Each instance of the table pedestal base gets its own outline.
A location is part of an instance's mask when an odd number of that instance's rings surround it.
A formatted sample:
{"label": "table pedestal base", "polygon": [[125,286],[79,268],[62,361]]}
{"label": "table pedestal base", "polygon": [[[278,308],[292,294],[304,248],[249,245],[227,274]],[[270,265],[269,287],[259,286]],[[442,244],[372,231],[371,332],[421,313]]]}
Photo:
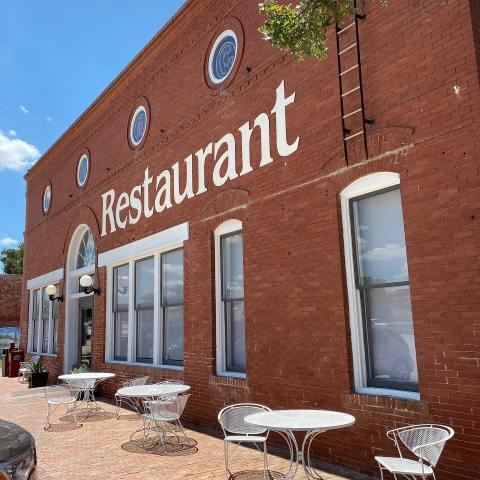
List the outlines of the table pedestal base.
{"label": "table pedestal base", "polygon": [[300,450],[298,442],[293,432],[289,430],[283,431],[275,431],[284,438],[288,446],[290,454],[290,465],[288,471],[284,475],[285,480],[289,480],[294,478],[300,465],[302,465],[307,479],[312,480],[323,480],[323,478],[313,466],[312,467],[310,452],[312,443],[318,434],[323,433],[325,430],[316,430],[308,431],[305,436]]}

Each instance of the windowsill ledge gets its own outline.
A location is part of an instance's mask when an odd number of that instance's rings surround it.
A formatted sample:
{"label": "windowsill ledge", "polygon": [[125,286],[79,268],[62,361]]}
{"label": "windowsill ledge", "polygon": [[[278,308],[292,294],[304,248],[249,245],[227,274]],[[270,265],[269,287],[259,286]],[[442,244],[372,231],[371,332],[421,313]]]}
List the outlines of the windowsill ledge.
{"label": "windowsill ledge", "polygon": [[424,414],[428,414],[430,410],[430,402],[420,400],[420,394],[417,392],[409,392],[386,389],[374,388],[363,388],[353,392],[344,392],[342,395],[343,404],[355,408],[355,406],[363,408],[367,407],[374,408],[385,408],[391,410],[407,411]]}
{"label": "windowsill ledge", "polygon": [[162,370],[171,370],[183,372],[184,368],[183,366],[169,365],[157,365],[146,363],[141,363],[129,362],[114,360],[109,360],[105,361],[105,366],[110,364],[115,365],[121,365],[130,367],[143,368],[148,368]]}
{"label": "windowsill ledge", "polygon": [[237,378],[242,379],[246,379],[247,377],[246,373],[236,372],[218,372],[215,376],[222,377]]}
{"label": "windowsill ledge", "polygon": [[404,391],[384,388],[366,387],[358,388],[355,393],[367,395],[381,396],[402,399],[408,400],[419,401],[420,399],[420,395],[418,392]]}
{"label": "windowsill ledge", "polygon": [[27,352],[27,355],[34,356],[46,357],[55,358],[57,357],[57,354],[49,353],[31,352]]}

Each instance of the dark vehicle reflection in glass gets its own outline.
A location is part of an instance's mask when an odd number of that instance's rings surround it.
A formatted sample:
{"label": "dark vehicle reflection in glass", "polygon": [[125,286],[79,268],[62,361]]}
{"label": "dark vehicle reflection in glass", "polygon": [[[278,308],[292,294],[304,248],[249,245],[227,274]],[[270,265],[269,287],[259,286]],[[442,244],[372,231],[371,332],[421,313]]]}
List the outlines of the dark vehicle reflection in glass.
{"label": "dark vehicle reflection in glass", "polygon": [[413,332],[409,335],[408,333],[402,334],[399,329],[380,323],[375,323],[371,325],[370,332],[372,341],[373,371],[374,378],[389,378],[396,381],[405,382],[418,381],[413,377],[412,372],[416,371],[416,366],[411,354],[411,347],[407,341],[408,336],[413,338]]}

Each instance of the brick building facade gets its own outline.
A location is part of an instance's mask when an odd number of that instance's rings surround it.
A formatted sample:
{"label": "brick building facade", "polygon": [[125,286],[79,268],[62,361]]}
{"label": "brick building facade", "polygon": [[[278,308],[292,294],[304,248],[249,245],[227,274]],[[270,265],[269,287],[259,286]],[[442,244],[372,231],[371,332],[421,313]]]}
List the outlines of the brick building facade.
{"label": "brick building facade", "polygon": [[[53,378],[79,364],[118,374],[103,390],[112,396],[121,380],[146,374],[153,380],[181,378],[193,388],[186,414],[190,420],[215,427],[218,409],[233,402],[254,401],[275,408],[293,407],[334,409],[354,414],[356,426],[322,435],[314,447],[321,457],[368,472],[376,472],[374,454],[394,452],[385,435],[386,429],[410,423],[435,422],[452,426],[456,433],[442,457],[437,478],[447,480],[480,478],[479,252],[478,225],[480,212],[479,125],[480,10],[477,2],[465,0],[397,0],[385,9],[372,2],[365,7],[367,18],[359,24],[365,112],[376,122],[366,126],[369,150],[366,160],[361,135],[348,142],[348,159],[344,153],[334,28],[329,31],[330,54],[326,61],[297,61],[263,41],[258,29],[262,21],[256,2],[244,0],[190,0],[26,175],[25,287],[22,304],[22,346],[42,353]],[[78,285],[82,275],[92,275],[97,294],[84,295]],[[53,283],[65,301],[50,303],[44,291]],[[356,73],[344,79],[344,93],[355,87]],[[341,60],[356,63],[353,49]]]}
{"label": "brick building facade", "polygon": [[20,316],[22,292],[22,275],[11,274],[9,275],[0,275],[0,327],[12,327],[20,325]]}

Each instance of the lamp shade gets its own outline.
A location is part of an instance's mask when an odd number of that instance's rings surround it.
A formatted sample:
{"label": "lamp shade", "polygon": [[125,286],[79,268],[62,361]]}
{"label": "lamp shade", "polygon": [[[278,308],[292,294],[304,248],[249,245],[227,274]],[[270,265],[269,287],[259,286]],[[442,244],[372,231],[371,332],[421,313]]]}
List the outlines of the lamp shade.
{"label": "lamp shade", "polygon": [[51,296],[55,296],[57,292],[57,289],[55,285],[51,285],[47,286],[45,290],[46,290],[47,295]]}
{"label": "lamp shade", "polygon": [[93,286],[93,280],[91,276],[89,275],[83,275],[80,279],[80,283],[81,287],[89,288]]}

